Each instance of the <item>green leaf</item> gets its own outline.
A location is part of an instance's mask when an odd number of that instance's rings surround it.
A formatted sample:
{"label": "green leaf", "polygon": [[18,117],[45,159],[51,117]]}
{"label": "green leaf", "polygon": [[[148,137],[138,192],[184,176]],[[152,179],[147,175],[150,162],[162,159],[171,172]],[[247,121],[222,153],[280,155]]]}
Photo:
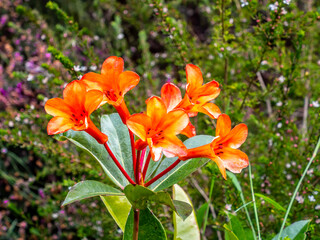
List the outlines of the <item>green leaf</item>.
{"label": "green leaf", "polygon": [[143,209],[147,208],[148,202],[150,199],[150,197],[155,195],[156,193],[147,188],[143,187],[139,185],[134,186],[132,185],[127,185],[124,190],[124,192],[127,198],[131,204],[134,209]]}
{"label": "green leaf", "polygon": [[153,202],[163,204],[168,206],[174,211],[183,219],[187,218],[191,213],[192,211],[192,207],[188,203],[181,201],[176,200],[172,200],[170,194],[166,192],[161,191],[159,192],[154,192],[149,189],[139,185],[133,186],[134,185],[129,185],[125,187],[124,192],[127,198],[132,205],[134,209],[143,209],[147,208],[150,202]]}
{"label": "green leaf", "polygon": [[[175,212],[173,216],[174,224],[174,240],[200,240],[200,233],[199,228],[197,223],[195,211],[193,210],[190,216],[184,220],[179,217]],[[188,202],[192,207],[193,209],[192,203],[188,196],[184,191],[179,185],[175,184],[174,186],[173,184],[173,199],[181,201]]]}
{"label": "green leaf", "polygon": [[236,177],[235,174],[232,173],[228,171],[226,171],[227,175],[227,177],[231,179],[234,185],[238,191],[242,193],[242,189],[239,182]]}
{"label": "green leaf", "polygon": [[197,221],[199,228],[201,228],[203,223],[204,217],[206,213],[207,209],[209,206],[207,202],[203,204],[202,204],[199,209],[198,209],[196,214],[197,220]]}
{"label": "green leaf", "polygon": [[302,220],[292,224],[284,229],[279,239],[279,234],[276,235],[272,240],[285,239],[283,238],[288,237],[292,240],[302,240],[306,239],[306,235],[305,234],[308,229],[309,225],[309,224],[311,220]]}
{"label": "green leaf", "polygon": [[88,181],[83,181],[78,183],[72,187],[70,191],[68,192],[67,196],[62,205],[63,206],[71,203],[77,201],[87,198],[88,198],[101,195],[123,195],[123,193],[119,190],[107,185],[100,182],[91,180],[86,180]]}
{"label": "green leaf", "polygon": [[239,240],[239,239],[233,232],[227,224],[224,224],[225,232],[224,230],[225,234],[225,240]]}
{"label": "green leaf", "polygon": [[[196,158],[185,161],[182,161],[172,170],[156,181],[150,185],[150,189],[154,190],[156,192],[167,188],[180,181],[180,180],[184,179],[190,174],[203,165],[209,161],[209,159],[203,158]],[[213,140],[212,136],[203,135],[200,135],[187,139],[184,143],[188,149],[204,145],[209,143]],[[155,164],[152,165],[152,170],[149,172],[153,172],[153,174],[147,177],[147,179],[158,174],[167,168],[178,159],[176,158],[164,158],[164,159]]]}
{"label": "green leaf", "polygon": [[[147,208],[146,209],[140,210],[139,221],[139,226],[138,239],[141,240],[165,240],[167,239],[166,235],[165,230],[160,222],[152,212]],[[133,209],[131,209],[128,219],[125,226],[125,232],[124,230],[123,240],[131,240],[133,239],[133,235],[134,217]]]}
{"label": "green leaf", "polygon": [[[236,235],[238,239],[245,240],[247,239],[247,236],[245,232],[241,222],[237,217],[238,216],[233,215],[229,213],[228,212],[229,221],[230,219],[228,226],[229,224],[229,229]],[[252,233],[251,234],[252,236]]]}
{"label": "green leaf", "polygon": [[264,200],[269,203],[277,209],[281,211],[286,212],[286,209],[283,207],[278,203],[274,200],[262,194],[256,193],[255,192],[255,196],[262,198]]}
{"label": "green leaf", "polygon": [[127,222],[128,216],[130,212],[131,208],[131,204],[130,203],[125,196],[100,196],[108,211],[122,231],[124,231],[126,222]]}
{"label": "green leaf", "polygon": [[[122,122],[118,114],[111,114],[102,116],[101,121],[101,131],[109,136],[108,144],[110,148],[130,177],[133,178],[133,170],[132,161],[131,146],[128,129]],[[79,147],[89,152],[99,163],[102,167],[104,171],[113,182],[117,185],[122,188],[128,184],[128,182],[111,158],[109,156],[103,145],[98,143],[97,141],[84,131],[76,131],[70,130],[62,134],[60,134],[60,138],[57,140],[63,140],[68,139]]]}

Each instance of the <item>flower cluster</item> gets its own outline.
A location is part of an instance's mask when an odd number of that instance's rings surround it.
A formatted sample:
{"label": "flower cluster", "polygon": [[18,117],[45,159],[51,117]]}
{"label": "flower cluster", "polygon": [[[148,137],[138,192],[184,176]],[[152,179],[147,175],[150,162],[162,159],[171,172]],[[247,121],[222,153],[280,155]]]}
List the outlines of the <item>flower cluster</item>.
{"label": "flower cluster", "polygon": [[[106,59],[102,65],[101,74],[91,72],[86,74],[79,80],[74,80],[66,86],[63,92],[63,98],[54,98],[47,101],[45,107],[47,113],[54,116],[50,121],[47,128],[48,135],[62,133],[71,129],[77,131],[85,131],[97,140],[100,144],[104,144],[110,155],[121,171],[121,166],[107,145],[108,136],[100,131],[90,119],[90,114],[105,103],[112,104],[129,130],[132,146],[133,164],[137,166],[135,170],[135,182],[123,171],[131,184],[143,184],[148,163],[142,172],[139,156],[149,146],[150,154],[147,159],[157,161],[161,159],[162,154],[168,157],[178,157],[178,161],[185,161],[189,159],[200,157],[209,158],[216,162],[224,178],[226,178],[226,169],[238,173],[244,168],[248,166],[248,156],[238,149],[246,139],[248,132],[246,124],[240,124],[231,129],[231,120],[226,114],[222,114],[218,106],[211,102],[220,94],[220,87],[218,82],[214,81],[204,84],[201,71],[197,66],[190,64],[186,65],[186,75],[187,81],[185,97],[182,97],[180,89],[175,85],[171,83],[164,84],[161,90],[161,97],[153,96],[146,100],[147,107],[145,112],[131,115],[124,100],[124,95],[139,83],[140,77],[132,71],[123,71],[124,63],[122,58],[112,56]],[[190,118],[195,117],[199,112],[207,115],[213,119],[217,119],[216,136],[211,143],[196,148],[188,149],[176,135],[182,134],[190,138],[196,135],[195,127],[190,123]],[[134,142],[134,135],[139,138]],[[151,185],[147,183],[145,186]]]}

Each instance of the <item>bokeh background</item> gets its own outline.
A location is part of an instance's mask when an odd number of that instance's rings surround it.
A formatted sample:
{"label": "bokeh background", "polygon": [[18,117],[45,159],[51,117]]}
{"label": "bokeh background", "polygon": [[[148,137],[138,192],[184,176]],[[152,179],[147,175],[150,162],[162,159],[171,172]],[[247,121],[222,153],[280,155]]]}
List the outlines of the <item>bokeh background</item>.
{"label": "bokeh background", "polygon": [[[280,0],[276,1],[256,0],[175,0],[171,1],[149,0],[100,0],[86,1],[76,0],[51,2],[35,0],[0,0],[0,7],[0,239],[122,239],[122,234],[98,198],[86,200],[62,208],[61,204],[71,186],[84,179],[97,180],[111,184],[95,161],[87,154],[68,142],[59,142],[46,134],[46,125],[51,116],[45,114],[44,105],[49,98],[61,96],[63,87],[69,82],[90,71],[99,72],[102,63],[108,56],[116,55],[125,59],[125,69],[137,72],[141,77],[140,85],[126,95],[126,101],[131,113],[144,111],[146,97],[160,94],[161,85],[169,80],[182,88],[186,86],[185,65],[190,62],[200,67],[206,83],[214,79],[222,85],[222,91],[215,103],[232,118],[233,125],[243,122],[249,126],[249,137],[241,149],[248,154],[252,167],[255,192],[270,197],[286,209],[295,186],[310,158],[319,135],[320,85],[319,77],[320,57],[320,2],[315,0]],[[208,201],[210,184],[213,179],[214,185],[207,227],[203,239],[224,239],[224,225],[227,221],[226,211],[233,212],[242,206],[240,195],[230,179],[224,181],[215,164],[210,163],[179,184],[189,193],[196,211]],[[320,171],[318,157],[308,172],[289,216],[288,223],[311,218],[308,239],[320,239]],[[258,211],[263,239],[270,239],[279,231],[284,213],[261,198],[257,198]],[[215,122],[200,113],[193,121],[199,134],[215,134]],[[172,236],[172,211],[155,205],[154,210],[166,229],[168,236]],[[252,201],[249,183],[248,169],[244,169],[242,173],[237,175],[247,202]],[[93,114],[93,120],[98,121],[100,115],[114,112],[111,106],[105,106]],[[237,211],[237,215],[247,225],[244,209]],[[249,212],[253,219],[253,204],[248,204]]]}

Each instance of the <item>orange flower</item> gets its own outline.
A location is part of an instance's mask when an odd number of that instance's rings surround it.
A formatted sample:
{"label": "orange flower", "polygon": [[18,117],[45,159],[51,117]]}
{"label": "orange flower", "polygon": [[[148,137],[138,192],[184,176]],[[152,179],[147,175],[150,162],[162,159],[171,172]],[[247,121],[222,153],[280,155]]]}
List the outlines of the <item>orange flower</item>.
{"label": "orange flower", "polygon": [[[162,86],[161,91],[161,98],[166,107],[168,112],[172,111],[173,109],[177,109],[177,107],[180,103],[182,101],[181,92],[179,88],[175,85],[171,83],[167,83]],[[192,137],[196,135],[196,131],[194,126],[191,123],[189,119],[189,122],[185,129],[180,133],[188,137]]]}
{"label": "orange flower", "polygon": [[141,139],[136,142],[136,148],[141,149],[149,145],[153,161],[158,161],[161,157],[162,151],[167,157],[184,156],[187,154],[187,150],[183,143],[175,136],[178,134],[186,127],[189,121],[188,115],[182,110],[173,110],[168,112],[164,102],[158,97],[151,97],[146,101],[147,105],[147,109],[146,113],[140,113],[132,115],[127,121],[126,124],[131,131]]}
{"label": "orange flower", "polygon": [[130,116],[129,112],[123,100],[125,95],[128,91],[132,89],[138,84],[140,79],[139,75],[134,72],[130,71],[123,71],[124,66],[124,62],[122,58],[114,56],[111,56],[105,60],[102,66],[101,74],[90,72],[84,75],[81,80],[87,85],[87,90],[98,90],[104,93],[103,101],[102,104],[106,103],[106,102],[112,105],[117,109],[123,120]]}
{"label": "orange flower", "polygon": [[63,92],[63,99],[59,98],[54,98],[47,101],[45,105],[45,109],[47,113],[54,116],[49,122],[47,127],[47,131],[49,135],[57,134],[62,133],[71,129],[77,131],[84,130],[94,137],[99,143],[104,143],[108,140],[107,136],[99,131],[90,119],[90,114],[99,107],[103,100],[103,92],[96,90],[92,90],[87,92],[85,85],[80,81],[74,80],[66,86]]}
{"label": "orange flower", "polygon": [[217,105],[209,102],[216,98],[220,93],[219,83],[214,80],[208,83],[203,85],[203,80],[201,70],[196,66],[192,64],[187,64],[186,69],[187,85],[186,90],[186,94],[182,101],[177,107],[182,108],[188,113],[189,117],[196,116],[199,111],[209,116],[214,119],[215,119],[221,114],[220,110]]}
{"label": "orange flower", "polygon": [[188,155],[179,159],[186,160],[192,158],[200,157],[204,157],[209,158],[216,162],[224,178],[226,179],[226,168],[232,172],[236,173],[240,173],[243,168],[247,167],[249,163],[248,156],[243,152],[237,149],[245,142],[248,134],[248,129],[246,125],[242,123],[236,126],[231,130],[231,122],[229,116],[225,114],[221,114],[218,118],[217,122],[216,133],[216,138],[209,144],[188,150]]}

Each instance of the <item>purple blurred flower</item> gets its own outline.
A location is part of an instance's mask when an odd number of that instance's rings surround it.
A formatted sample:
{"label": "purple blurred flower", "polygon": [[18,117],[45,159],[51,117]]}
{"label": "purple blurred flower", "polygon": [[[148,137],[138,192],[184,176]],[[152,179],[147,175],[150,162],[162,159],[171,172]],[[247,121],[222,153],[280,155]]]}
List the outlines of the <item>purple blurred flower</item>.
{"label": "purple blurred flower", "polygon": [[5,96],[5,98],[8,94],[8,93],[5,89],[1,88],[0,91],[1,95]]}
{"label": "purple blurred flower", "polygon": [[2,17],[1,15],[0,21],[0,25],[1,27],[4,26],[8,19],[8,16],[7,15],[3,15]]}
{"label": "purple blurred flower", "polygon": [[21,63],[22,63],[23,59],[23,57],[19,52],[15,52],[14,55],[14,59],[15,57],[16,62]]}
{"label": "purple blurred flower", "polygon": [[45,199],[45,195],[43,189],[39,189],[38,191],[39,195],[42,199]]}

